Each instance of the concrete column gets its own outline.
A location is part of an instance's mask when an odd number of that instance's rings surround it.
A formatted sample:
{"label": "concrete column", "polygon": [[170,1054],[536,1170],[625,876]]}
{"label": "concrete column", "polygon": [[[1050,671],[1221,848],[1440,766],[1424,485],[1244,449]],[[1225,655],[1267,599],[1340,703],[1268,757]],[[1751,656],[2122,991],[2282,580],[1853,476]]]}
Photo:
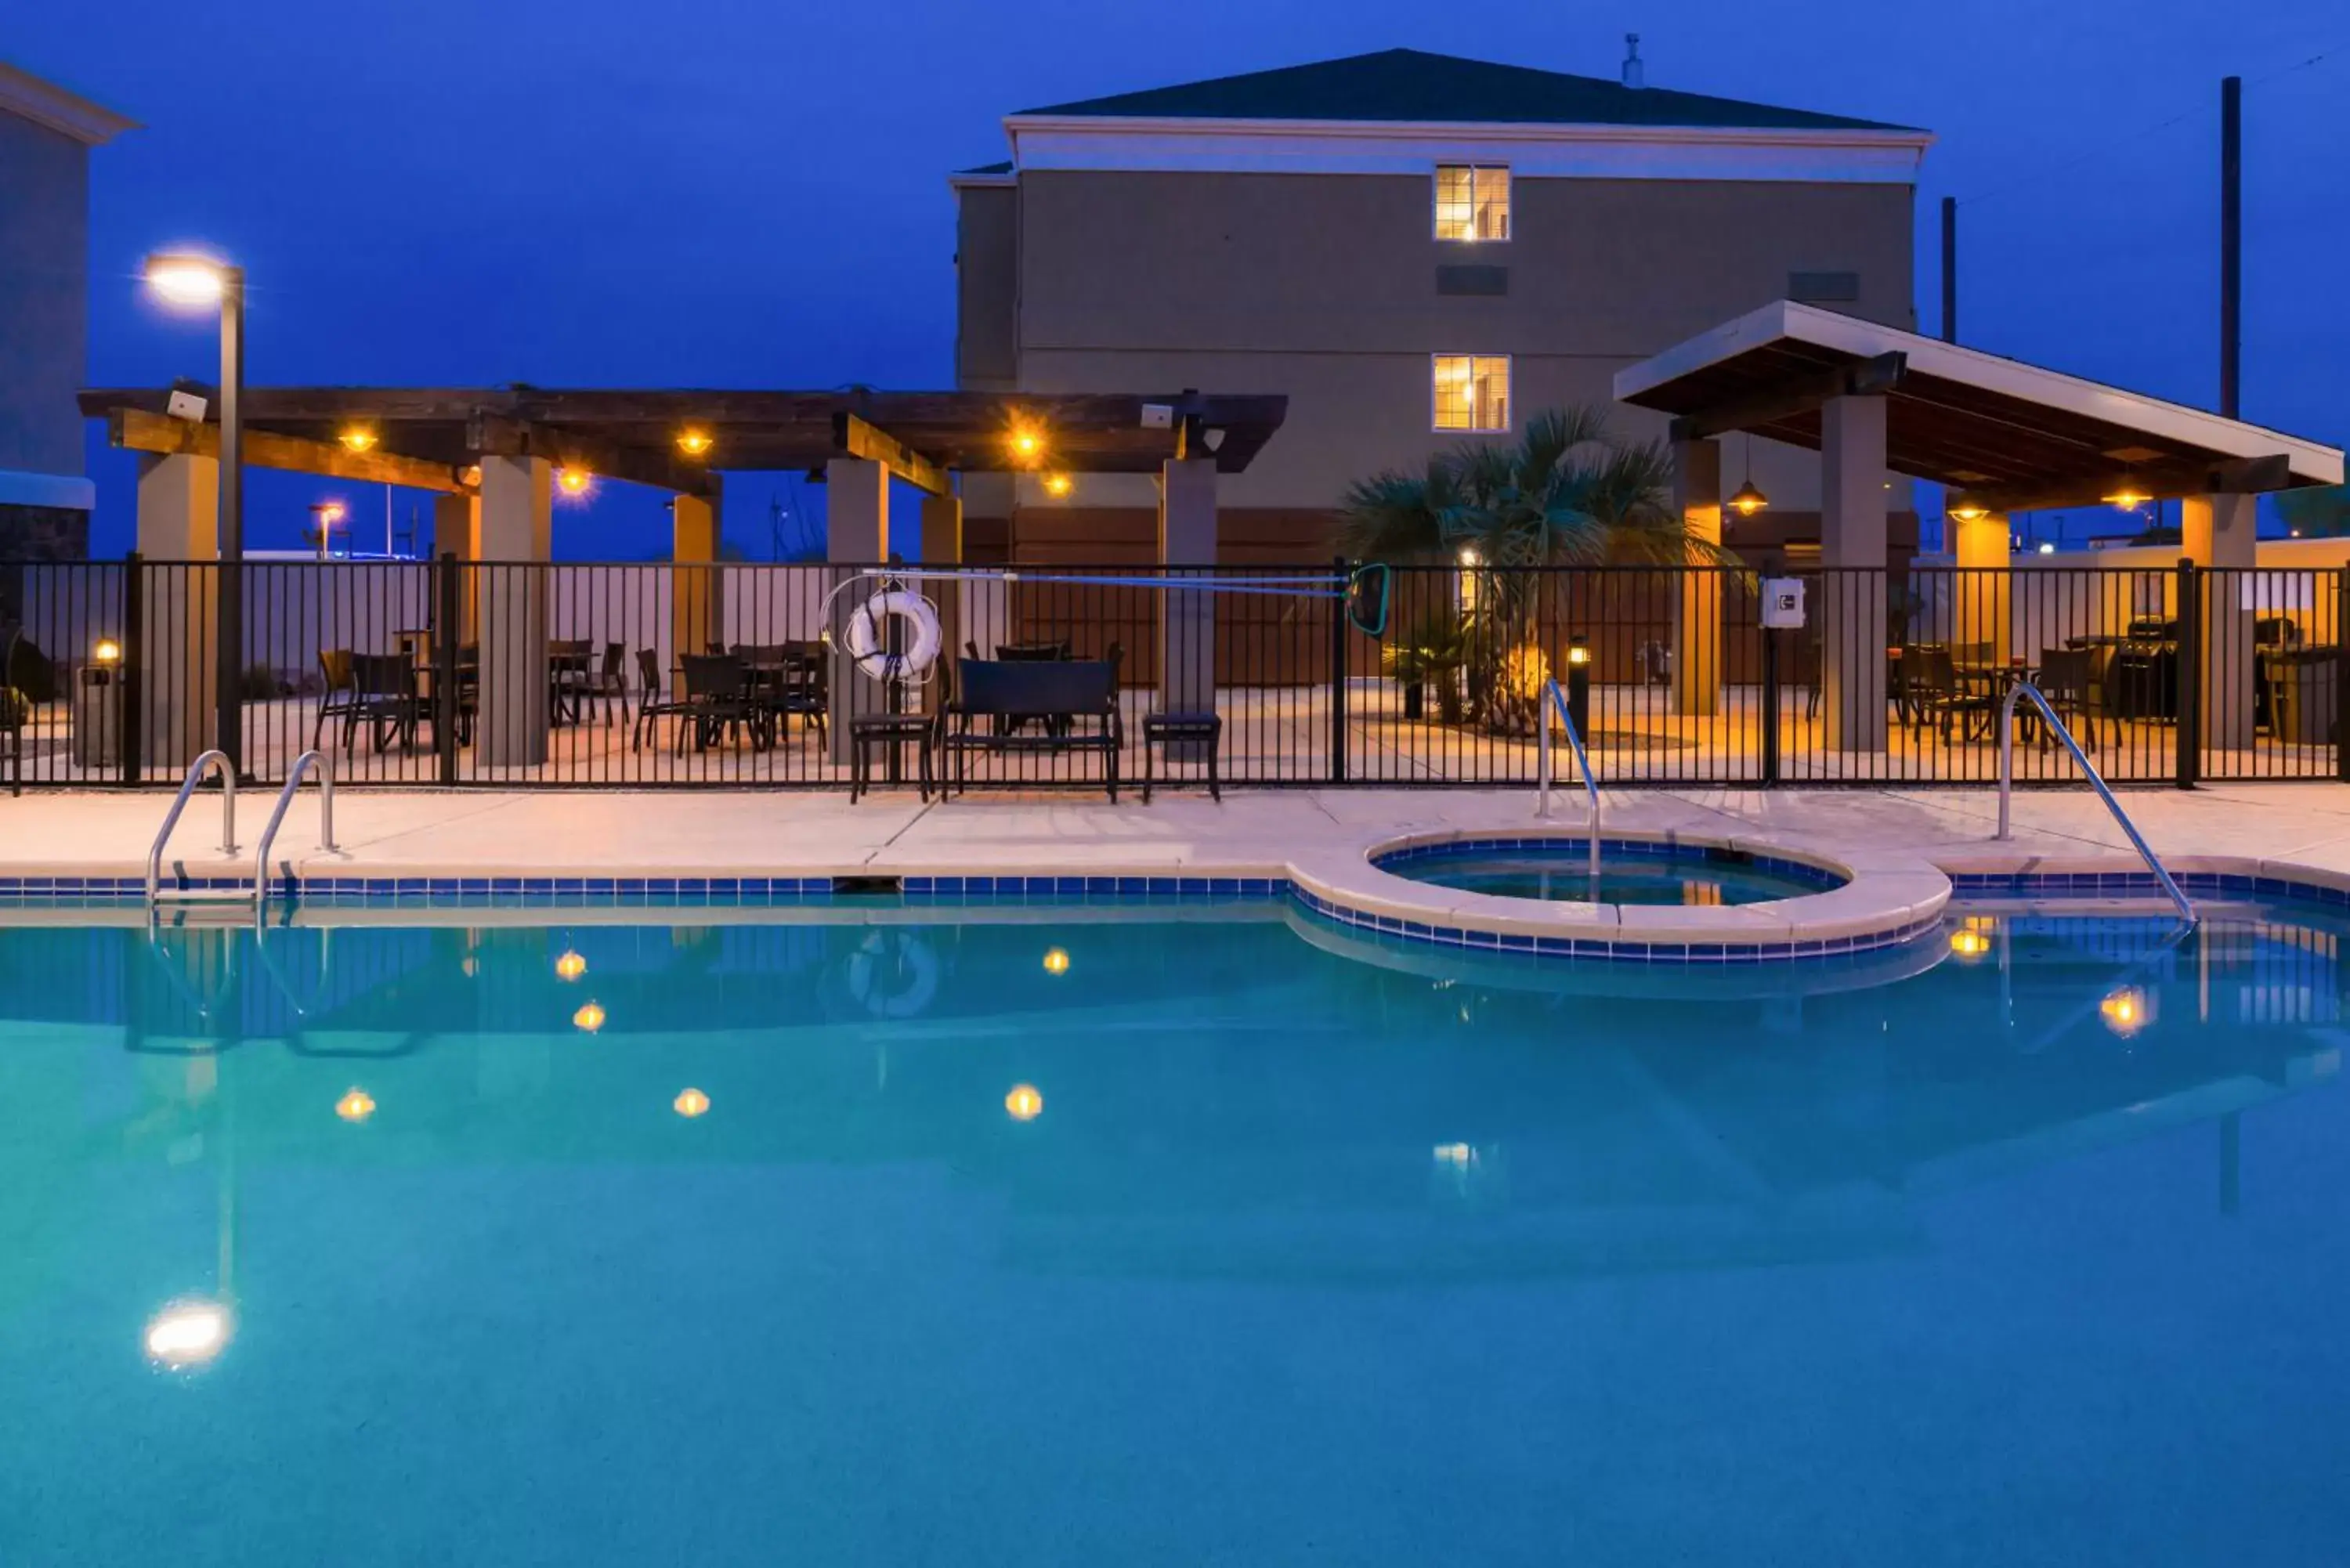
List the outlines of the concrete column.
{"label": "concrete column", "polygon": [[1986,661],[2004,663],[2012,654],[2011,521],[2004,513],[1989,513],[1973,519],[1950,518],[1952,553],[1957,571],[1953,582],[1952,641],[1960,648],[1982,647]]}
{"label": "concrete column", "polygon": [[542,765],[547,758],[549,711],[548,633],[551,528],[552,467],[541,458],[485,457],[483,461],[477,547],[484,563],[478,606],[481,652],[479,711],[475,727],[477,761],[491,767]]}
{"label": "concrete column", "polygon": [[2182,502],[2182,544],[2186,556],[2199,566],[2218,569],[2203,576],[2199,670],[2178,671],[2182,703],[2191,688],[2200,695],[2200,737],[2207,749],[2250,749],[2253,743],[2256,717],[2255,611],[2248,607],[2251,570],[2256,564],[2256,496],[2247,494],[2213,494],[2185,497]]}
{"label": "concrete column", "polygon": [[[1674,608],[1671,655],[1672,687],[1675,711],[1681,714],[1711,714],[1718,711],[1721,659],[1722,610],[1721,582],[1710,556],[1692,550],[1688,558],[1694,570],[1680,575]],[[1673,446],[1675,508],[1691,539],[1719,545],[1722,536],[1720,444],[1711,439],[1675,442]]]}
{"label": "concrete column", "polygon": [[1886,407],[1882,396],[1842,396],[1829,400],[1822,409],[1823,521],[1821,606],[1824,739],[1827,749],[1846,752],[1883,752],[1887,739],[1887,649],[1888,632],[1887,607]]}
{"label": "concrete column", "polygon": [[477,493],[435,495],[433,534],[435,553],[453,556],[461,565],[458,581],[459,625],[456,633],[461,646],[479,641],[479,574],[470,566],[480,559],[480,500]]}
{"label": "concrete column", "polygon": [[[827,558],[831,563],[867,566],[885,561],[888,545],[889,475],[880,462],[834,457],[827,466]],[[855,589],[836,600],[830,629],[834,633],[833,658],[829,677],[829,760],[837,764],[850,761],[850,723],[853,714],[882,711],[885,703],[879,689],[863,690],[871,685],[849,659],[840,636]],[[854,575],[837,566],[830,578],[836,586]]]}
{"label": "concrete column", "polygon": [[140,639],[140,707],[142,759],[146,764],[182,768],[212,744],[216,723],[217,656],[218,462],[215,458],[192,455],[140,456],[137,486],[137,548],[148,562]]}
{"label": "concrete column", "polygon": [[[1212,711],[1215,708],[1216,627],[1213,593],[1202,591],[1160,592],[1158,704],[1162,712]],[[1217,467],[1212,458],[1195,458],[1164,462],[1159,479],[1159,558],[1163,566],[1213,568],[1218,556]]]}
{"label": "concrete column", "polygon": [[[924,567],[947,568],[961,566],[963,557],[963,509],[958,495],[926,495],[920,506],[920,557]],[[952,670],[955,659],[962,655],[964,614],[963,595],[967,583],[932,581],[923,584],[927,596],[938,607],[941,631],[941,662],[942,670]],[[929,690],[934,693],[941,689],[935,683]]]}
{"label": "concrete column", "polygon": [[670,634],[671,668],[682,654],[702,655],[710,645],[725,640],[720,622],[716,568],[719,520],[718,510],[709,497],[680,493],[671,504],[672,533]]}

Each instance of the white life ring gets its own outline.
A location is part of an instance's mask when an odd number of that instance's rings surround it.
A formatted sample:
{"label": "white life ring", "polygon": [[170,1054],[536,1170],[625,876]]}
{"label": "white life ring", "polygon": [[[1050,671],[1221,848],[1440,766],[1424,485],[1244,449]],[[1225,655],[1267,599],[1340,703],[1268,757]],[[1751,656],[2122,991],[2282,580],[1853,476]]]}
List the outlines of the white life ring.
{"label": "white life ring", "polygon": [[[935,996],[940,978],[940,962],[923,938],[899,929],[889,933],[886,940],[882,932],[870,932],[847,961],[847,983],[851,995],[877,1017],[910,1018],[925,1012]],[[892,993],[877,990],[877,964],[885,953],[893,950],[898,968],[906,979],[902,989]]]}
{"label": "white life ring", "polygon": [[[937,660],[941,650],[942,632],[936,608],[929,599],[909,589],[879,591],[850,613],[845,631],[845,647],[862,672],[877,680],[922,675]],[[911,647],[894,656],[886,650],[881,632],[882,619],[892,615],[903,618],[912,628]]]}

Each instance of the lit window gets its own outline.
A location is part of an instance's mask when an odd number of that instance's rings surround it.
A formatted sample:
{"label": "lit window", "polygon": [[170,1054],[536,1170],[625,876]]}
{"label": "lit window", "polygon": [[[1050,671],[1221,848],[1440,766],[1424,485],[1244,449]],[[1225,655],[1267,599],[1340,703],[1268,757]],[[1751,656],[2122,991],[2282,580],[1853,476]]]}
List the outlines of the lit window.
{"label": "lit window", "polygon": [[1440,165],[1436,171],[1434,234],[1437,239],[1450,241],[1504,241],[1510,238],[1510,173],[1505,166]]}
{"label": "lit window", "polygon": [[1510,359],[1508,356],[1439,355],[1433,358],[1433,425],[1438,431],[1503,431],[1510,428]]}

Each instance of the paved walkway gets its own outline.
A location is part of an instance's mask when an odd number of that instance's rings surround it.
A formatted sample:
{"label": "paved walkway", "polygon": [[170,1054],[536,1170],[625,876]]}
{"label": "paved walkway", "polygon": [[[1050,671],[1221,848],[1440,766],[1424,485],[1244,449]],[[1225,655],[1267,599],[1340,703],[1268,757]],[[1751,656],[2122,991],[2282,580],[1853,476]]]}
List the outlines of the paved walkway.
{"label": "paved walkway", "polygon": [[[1110,805],[1097,796],[983,796],[924,806],[910,794],[874,795],[853,806],[842,795],[792,793],[504,793],[348,791],[337,803],[342,856],[317,853],[317,798],[307,792],[287,818],[273,858],[307,875],[525,876],[584,871],[638,876],[776,876],[872,873],[995,874],[1174,870],[1274,874],[1300,858],[1358,853],[1371,843],[1419,831],[1515,829],[1534,823],[1531,791],[1231,791],[1221,805],[1190,794]],[[1992,843],[1996,799],[1990,791],[1711,791],[1609,794],[1602,821],[1611,829],[1753,836],[1825,853],[1900,849],[1949,868],[2123,869],[2134,865],[2123,836],[2086,788],[2018,794],[2014,843]],[[2184,870],[2204,857],[2257,859],[2350,877],[2350,787],[2323,783],[2131,791],[2121,797],[2159,853]],[[0,876],[137,876],[169,797],[91,792],[0,796]],[[198,876],[238,870],[210,851],[220,819],[216,795],[193,801],[168,857]],[[251,794],[239,803],[244,867],[271,802]],[[1580,826],[1581,798],[1561,794],[1554,824]]]}

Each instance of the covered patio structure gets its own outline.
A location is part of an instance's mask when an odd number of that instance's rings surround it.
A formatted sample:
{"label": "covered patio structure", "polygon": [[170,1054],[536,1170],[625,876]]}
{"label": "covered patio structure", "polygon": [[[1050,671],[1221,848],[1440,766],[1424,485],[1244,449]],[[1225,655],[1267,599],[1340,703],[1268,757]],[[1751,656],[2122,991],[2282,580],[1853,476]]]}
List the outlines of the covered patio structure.
{"label": "covered patio structure", "polygon": [[[845,569],[887,560],[891,480],[921,493],[921,558],[930,566],[964,560],[958,473],[1035,470],[1061,473],[1152,473],[1160,480],[1159,560],[1180,566],[1216,559],[1218,476],[1243,472],[1284,421],[1285,398],[1198,393],[1107,395],[671,389],[556,389],[520,385],[486,389],[255,388],[243,400],[246,463],[433,492],[435,549],[461,563],[528,565],[550,560],[554,498],[599,477],[651,486],[672,495],[667,649],[696,652],[727,639],[716,567],[723,472],[788,470],[827,483],[827,559]],[[528,571],[453,574],[466,598],[453,608],[458,639],[479,648],[473,762],[495,768],[533,768],[549,760],[548,576]],[[218,556],[218,424],[173,417],[168,388],[84,391],[83,414],[106,420],[113,445],[139,452],[138,550],[150,562],[212,563]],[[242,629],[221,627],[212,573],[177,572],[148,595],[132,634],[151,678],[135,680],[140,710],[131,743],[149,763],[183,763],[214,742],[213,664],[201,650]],[[1170,708],[1212,697],[1212,601],[1188,594],[1162,619],[1158,676]],[[955,595],[940,595],[948,649],[962,646]],[[850,682],[844,664],[828,684],[836,718],[847,709]],[[828,726],[834,762],[846,756],[847,724]]]}
{"label": "covered patio structure", "polygon": [[[2008,590],[2013,513],[2133,499],[2182,502],[2182,556],[2221,576],[2205,579],[2205,605],[2171,607],[2171,616],[2200,624],[2192,669],[2178,674],[2206,746],[2250,747],[2254,725],[2255,610],[2234,593],[2229,574],[2252,569],[2259,493],[2344,482],[2343,451],[2229,418],[1783,299],[1759,308],[1616,374],[1617,400],[1670,415],[1678,506],[1693,533],[1721,540],[1721,436],[1741,431],[1823,455],[1821,570],[1813,618],[1820,631],[1824,742],[1831,752],[1883,753],[1888,743],[1887,475],[1897,473],[1949,486],[1950,545],[1960,573],[1980,574],[1956,606],[1956,636],[2002,665],[2020,654]],[[1712,714],[1721,700],[1721,605],[1713,578],[1687,577],[1672,636],[1674,704],[1680,714]]]}

